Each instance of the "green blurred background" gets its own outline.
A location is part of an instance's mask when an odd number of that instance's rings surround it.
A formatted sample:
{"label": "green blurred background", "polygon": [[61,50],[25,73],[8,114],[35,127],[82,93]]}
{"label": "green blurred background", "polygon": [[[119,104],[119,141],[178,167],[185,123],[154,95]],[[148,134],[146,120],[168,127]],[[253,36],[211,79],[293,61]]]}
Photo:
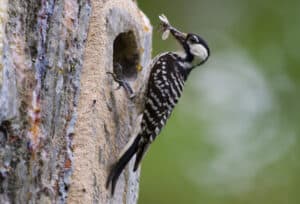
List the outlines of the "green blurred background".
{"label": "green blurred background", "polygon": [[[140,0],[138,4],[150,19],[155,28],[158,24],[158,15],[164,13],[173,25],[182,31],[198,33],[207,40],[211,48],[211,57],[206,64],[192,72],[182,98],[167,125],[150,149],[143,162],[139,203],[144,204],[193,203],[218,204],[300,204],[300,128],[299,124],[300,114],[300,97],[299,93],[300,75],[300,60],[299,55],[300,39],[300,0],[281,1],[261,0],[150,0]],[[179,47],[172,38],[162,41],[158,32],[154,31],[153,46],[153,56],[164,51],[175,50]]]}

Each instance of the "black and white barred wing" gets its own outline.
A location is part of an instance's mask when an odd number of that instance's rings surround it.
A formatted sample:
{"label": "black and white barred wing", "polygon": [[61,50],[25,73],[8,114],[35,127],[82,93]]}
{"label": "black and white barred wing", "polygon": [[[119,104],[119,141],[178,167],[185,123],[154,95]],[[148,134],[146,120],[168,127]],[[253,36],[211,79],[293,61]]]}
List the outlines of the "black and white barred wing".
{"label": "black and white barred wing", "polygon": [[148,137],[152,142],[160,132],[170,115],[173,109],[181,95],[184,83],[184,78],[175,62],[176,55],[170,55],[170,53],[166,53],[160,57],[156,60],[150,75],[147,93],[146,94],[146,100],[143,118],[142,121],[142,132],[144,132],[144,137]]}
{"label": "black and white barred wing", "polygon": [[145,98],[146,98],[141,127],[141,130],[139,134],[129,142],[124,152],[113,166],[108,177],[106,186],[111,185],[112,193],[113,195],[116,183],[122,171],[133,156],[136,154],[136,158],[134,166],[134,171],[138,169],[139,164],[148,148],[151,143],[160,132],[164,126],[178,100],[181,95],[184,83],[184,77],[180,71],[178,65],[174,63],[175,54],[166,53],[154,59],[154,64],[150,74]]}
{"label": "black and white barred wing", "polygon": [[165,125],[167,120],[170,116],[174,107],[178,101],[181,95],[184,83],[184,77],[180,71],[177,64],[174,63],[174,56],[169,53],[159,57],[156,61],[151,72],[149,80],[148,88],[146,96],[146,100],[144,112],[141,127],[142,125],[142,129],[138,137],[142,138],[140,140],[135,162],[134,169],[137,169],[140,162],[147,149],[151,143],[156,137],[160,132]]}

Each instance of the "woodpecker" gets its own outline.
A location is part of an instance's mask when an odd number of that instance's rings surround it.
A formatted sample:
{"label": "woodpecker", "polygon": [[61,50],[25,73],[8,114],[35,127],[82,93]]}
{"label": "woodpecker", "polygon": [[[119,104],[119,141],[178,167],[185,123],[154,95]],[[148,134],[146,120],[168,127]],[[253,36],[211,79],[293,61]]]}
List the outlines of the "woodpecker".
{"label": "woodpecker", "polygon": [[136,155],[133,171],[137,170],[143,157],[150,145],[155,139],[165,125],[181,95],[184,87],[184,84],[192,70],[196,67],[206,62],[210,55],[210,50],[207,43],[198,35],[190,33],[187,34],[182,32],[171,26],[166,16],[160,14],[159,18],[161,22],[162,38],[163,40],[167,39],[170,33],[179,43],[184,50],[180,52],[166,52],[155,57],[152,62],[151,70],[145,95],[145,104],[142,119],[140,132],[130,140],[123,151],[124,152],[112,167],[108,176],[106,186],[108,189],[111,184],[111,192],[113,196],[118,178],[125,167],[134,155]]}

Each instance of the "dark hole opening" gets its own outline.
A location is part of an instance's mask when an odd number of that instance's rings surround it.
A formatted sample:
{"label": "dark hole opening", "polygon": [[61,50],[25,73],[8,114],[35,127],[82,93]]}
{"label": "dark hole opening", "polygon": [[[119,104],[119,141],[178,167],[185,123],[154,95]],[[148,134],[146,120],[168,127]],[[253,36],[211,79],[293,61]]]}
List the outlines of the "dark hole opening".
{"label": "dark hole opening", "polygon": [[138,71],[138,67],[140,62],[140,55],[136,41],[136,39],[132,31],[121,33],[116,37],[114,41],[113,54],[113,69],[114,73],[119,77],[117,78],[122,78],[132,80],[136,79]]}

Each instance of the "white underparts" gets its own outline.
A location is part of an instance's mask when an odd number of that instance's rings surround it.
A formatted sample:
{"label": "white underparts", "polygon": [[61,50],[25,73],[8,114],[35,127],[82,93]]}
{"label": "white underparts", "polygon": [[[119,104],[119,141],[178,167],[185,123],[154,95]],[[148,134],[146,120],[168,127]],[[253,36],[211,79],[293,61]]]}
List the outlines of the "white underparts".
{"label": "white underparts", "polygon": [[185,59],[187,55],[185,51],[178,51],[174,53],[179,56],[181,59]]}

